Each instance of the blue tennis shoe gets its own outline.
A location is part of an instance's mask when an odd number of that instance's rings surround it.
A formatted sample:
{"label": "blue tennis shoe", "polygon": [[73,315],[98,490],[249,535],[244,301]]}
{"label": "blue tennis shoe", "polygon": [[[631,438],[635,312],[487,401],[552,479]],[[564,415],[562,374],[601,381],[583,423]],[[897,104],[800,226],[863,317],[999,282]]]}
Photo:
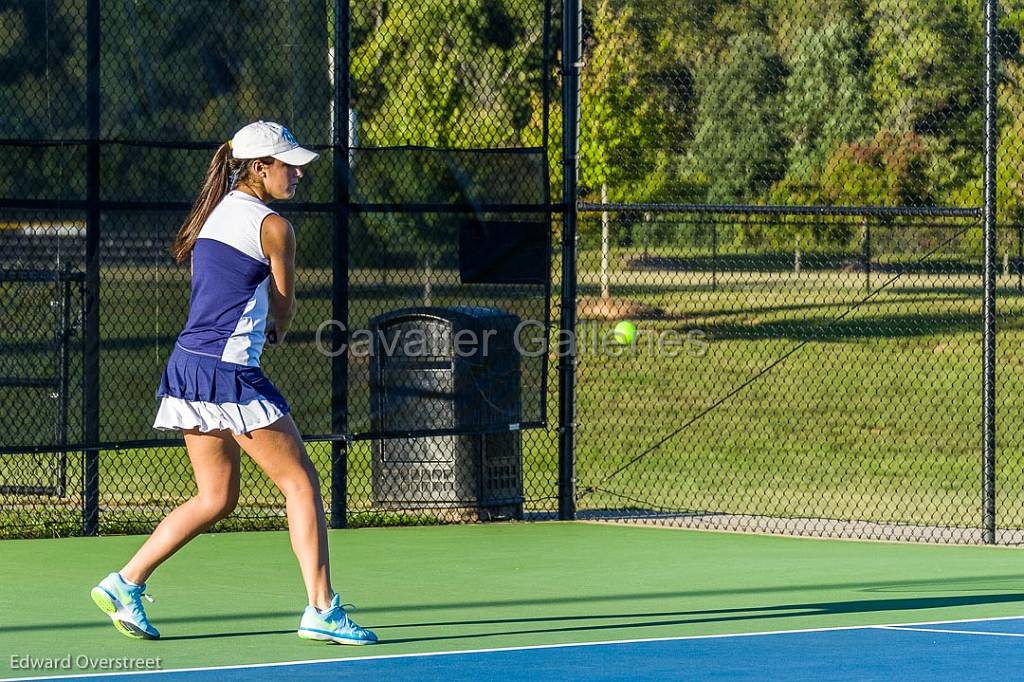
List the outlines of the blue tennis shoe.
{"label": "blue tennis shoe", "polygon": [[374,644],[379,640],[372,631],[361,627],[351,620],[344,608],[350,604],[342,604],[339,595],[335,594],[328,610],[321,612],[311,605],[306,607],[297,632],[299,637],[305,639],[334,642],[339,644],[358,645]]}
{"label": "blue tennis shoe", "polygon": [[145,592],[145,585],[135,585],[127,582],[116,572],[112,572],[91,590],[91,597],[100,609],[110,617],[115,628],[124,635],[136,639],[158,639],[160,635],[157,629],[149,623],[142,604],[142,597],[152,602],[153,598]]}

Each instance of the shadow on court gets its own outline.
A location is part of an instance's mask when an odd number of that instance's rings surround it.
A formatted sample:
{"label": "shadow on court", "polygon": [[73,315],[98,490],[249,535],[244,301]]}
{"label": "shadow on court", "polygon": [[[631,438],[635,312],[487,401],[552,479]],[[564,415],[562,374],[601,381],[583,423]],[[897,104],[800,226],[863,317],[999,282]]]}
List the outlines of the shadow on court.
{"label": "shadow on court", "polygon": [[999,594],[897,599],[867,600],[791,604],[757,607],[684,611],[536,617],[526,618],[423,622],[373,626],[384,632],[399,628],[493,625],[628,619],[643,618],[642,621],[560,627],[507,630],[427,637],[393,638],[383,635],[381,643],[388,644],[485,638],[498,636],[600,631],[610,629],[644,628],[745,621],[760,622],[796,617],[819,616],[825,617],[878,612],[910,612],[932,609],[1024,602],[1024,593]]}
{"label": "shadow on court", "polygon": [[172,636],[161,636],[160,641],[176,641],[193,640],[242,637],[269,635],[295,635],[296,629],[288,629],[286,630],[271,630],[219,633],[203,634]]}
{"label": "shadow on court", "polygon": [[[1015,592],[1009,583],[1024,582],[1024,576],[1003,574],[881,583],[877,582],[766,586],[726,589],[598,595],[581,595],[547,598],[386,605],[358,609],[368,627],[379,629],[384,643],[395,643],[458,640],[498,636],[598,631],[606,629],[643,628],[730,622],[776,622],[781,619],[812,616],[829,617],[878,612],[912,612],[933,609],[1015,603],[1024,604],[1024,589]],[[550,612],[551,607],[584,603],[596,606],[610,602],[663,600],[746,595],[768,595],[807,590],[856,590],[869,593],[916,592],[958,592],[939,596],[789,603],[716,609],[663,611],[637,610],[622,612],[479,619],[426,619],[421,621],[390,623],[373,618],[396,612],[510,608],[535,606]],[[159,627],[175,624],[197,624],[279,619],[298,622],[299,610],[282,610],[164,617],[155,612],[152,619]],[[406,638],[388,638],[387,632],[404,629],[553,624],[565,625]],[[292,634],[295,628],[281,629],[279,621],[276,628],[161,637],[162,641],[170,641]],[[62,622],[62,629],[102,630],[110,627],[108,619],[98,612],[93,620]],[[3,626],[2,632],[43,632],[52,630],[52,622]]]}

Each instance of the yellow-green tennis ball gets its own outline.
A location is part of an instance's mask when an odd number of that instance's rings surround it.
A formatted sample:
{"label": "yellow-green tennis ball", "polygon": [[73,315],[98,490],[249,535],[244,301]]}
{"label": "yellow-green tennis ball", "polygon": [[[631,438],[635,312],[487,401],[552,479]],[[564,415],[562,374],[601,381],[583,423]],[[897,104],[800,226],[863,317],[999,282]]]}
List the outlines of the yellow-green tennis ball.
{"label": "yellow-green tennis ball", "polygon": [[631,345],[635,339],[637,329],[634,324],[628,321],[621,321],[613,328],[613,337],[618,344]]}

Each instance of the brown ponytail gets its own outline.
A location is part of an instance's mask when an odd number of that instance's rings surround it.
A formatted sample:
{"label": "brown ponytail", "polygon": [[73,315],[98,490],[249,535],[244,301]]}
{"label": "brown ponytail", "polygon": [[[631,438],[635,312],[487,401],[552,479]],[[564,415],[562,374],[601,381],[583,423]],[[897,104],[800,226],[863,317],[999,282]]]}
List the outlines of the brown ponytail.
{"label": "brown ponytail", "polygon": [[177,263],[184,262],[189,256],[201,230],[210,214],[224,196],[237,185],[243,182],[251,186],[254,173],[252,161],[260,161],[266,165],[272,165],[276,160],[272,157],[265,157],[258,159],[236,159],[232,157],[229,143],[225,143],[218,148],[208,167],[202,188],[185,222],[179,230],[171,251]]}
{"label": "brown ponytail", "polygon": [[180,229],[171,250],[176,261],[180,263],[186,260],[190,254],[200,231],[206,220],[215,207],[229,190],[228,186],[232,176],[240,162],[230,157],[230,146],[226,142],[217,149],[208,167],[202,188],[186,220]]}

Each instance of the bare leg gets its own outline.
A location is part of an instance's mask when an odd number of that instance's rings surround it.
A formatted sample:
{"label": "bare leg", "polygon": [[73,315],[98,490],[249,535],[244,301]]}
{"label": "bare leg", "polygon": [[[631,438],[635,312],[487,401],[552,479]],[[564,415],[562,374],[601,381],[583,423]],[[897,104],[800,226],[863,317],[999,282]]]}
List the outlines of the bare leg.
{"label": "bare leg", "polygon": [[139,584],[144,583],[158,566],[194,537],[231,513],[237,503],[239,493],[240,463],[239,448],[227,430],[203,434],[196,431],[186,431],[185,440],[199,493],[179,506],[163,519],[143,545],[120,572],[124,579]]}
{"label": "bare leg", "polygon": [[236,440],[250,457],[261,467],[285,496],[288,524],[292,547],[300,565],[310,604],[322,610],[329,608],[333,595],[331,586],[326,522],[318,475],[306,452],[301,436],[289,414],[270,426],[256,430],[245,436],[235,436]]}

